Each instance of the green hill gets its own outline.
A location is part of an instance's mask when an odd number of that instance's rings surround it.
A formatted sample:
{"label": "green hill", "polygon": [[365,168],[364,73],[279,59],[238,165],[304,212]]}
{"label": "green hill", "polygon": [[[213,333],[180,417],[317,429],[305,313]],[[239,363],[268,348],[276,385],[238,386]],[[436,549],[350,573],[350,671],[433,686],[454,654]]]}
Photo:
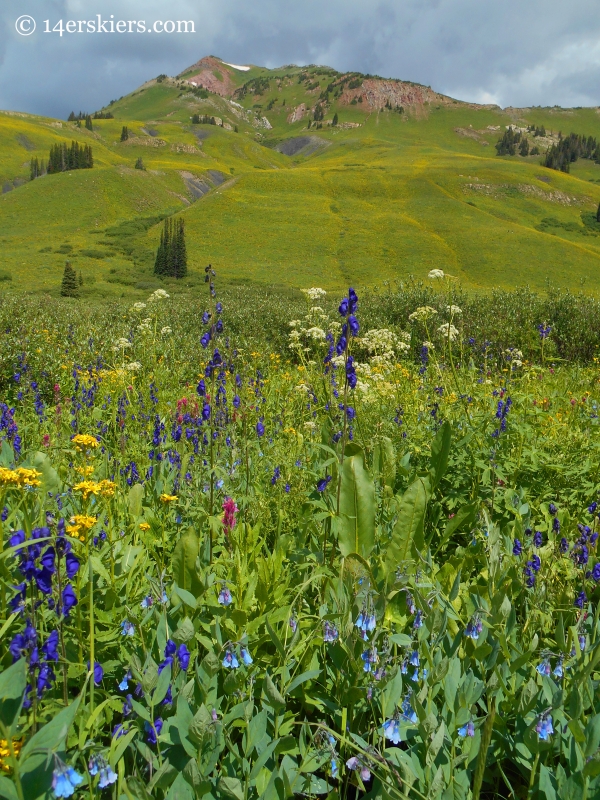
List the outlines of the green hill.
{"label": "green hill", "polygon": [[[189,266],[185,287],[201,285],[203,266],[210,261],[228,282],[287,286],[369,284],[424,275],[433,267],[441,268],[474,289],[523,285],[600,289],[600,225],[594,220],[600,197],[600,166],[588,159],[578,159],[567,174],[541,167],[540,156],[496,156],[495,144],[508,125],[545,127],[547,136],[527,136],[542,152],[563,134],[574,132],[600,138],[600,115],[597,109],[504,109],[459,102],[417,84],[335,71],[326,67],[236,68],[209,56],[173,78],[161,76],[105,108],[114,118],[94,120],[92,132],[68,122],[12,112],[0,113],[0,210],[1,278],[10,288],[57,293],[66,257],[84,278],[82,293],[100,297],[130,293],[159,284],[151,271],[163,217],[180,212],[186,220]],[[92,145],[95,167],[28,179],[31,158],[46,159],[53,143],[76,141]],[[130,139],[120,142],[122,126],[127,125]],[[147,169],[133,169],[139,157]]]}

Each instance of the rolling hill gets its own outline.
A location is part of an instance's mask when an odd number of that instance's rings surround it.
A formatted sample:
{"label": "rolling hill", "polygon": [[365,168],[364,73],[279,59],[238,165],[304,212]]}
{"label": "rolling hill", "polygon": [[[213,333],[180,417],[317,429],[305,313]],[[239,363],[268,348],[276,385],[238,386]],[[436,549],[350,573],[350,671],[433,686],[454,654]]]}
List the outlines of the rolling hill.
{"label": "rolling hill", "polygon": [[[180,290],[201,286],[203,266],[210,261],[227,282],[285,287],[363,285],[425,276],[432,267],[444,269],[472,289],[519,286],[600,289],[600,226],[594,218],[600,199],[600,165],[580,158],[567,174],[541,167],[539,156],[497,156],[494,145],[508,125],[545,127],[547,135],[536,139],[542,151],[557,138],[558,130],[600,138],[600,109],[525,108],[509,109],[460,102],[417,84],[318,67],[287,66],[274,70],[248,65],[230,65],[213,56],[204,58],[174,77],[160,76],[102,109],[114,118],[94,120],[92,132],[71,123],[15,112],[0,112],[0,205],[1,285],[12,289],[57,293],[66,257],[83,277],[83,294],[95,297],[120,296],[160,285],[151,270],[164,216],[182,214],[186,223],[190,275],[178,286]],[[31,158],[47,159],[51,145],[74,140],[93,146],[94,167],[28,179]],[[123,125],[128,127],[129,139],[120,141]],[[146,169],[133,168],[140,157]]]}

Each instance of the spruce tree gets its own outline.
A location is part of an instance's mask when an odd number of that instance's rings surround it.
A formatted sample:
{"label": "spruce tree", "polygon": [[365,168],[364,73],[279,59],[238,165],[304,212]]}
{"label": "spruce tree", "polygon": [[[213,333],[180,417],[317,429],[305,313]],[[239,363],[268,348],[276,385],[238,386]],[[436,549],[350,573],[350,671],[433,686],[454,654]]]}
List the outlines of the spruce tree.
{"label": "spruce tree", "polygon": [[61,287],[61,296],[68,297],[78,297],[78,292],[77,275],[70,262],[66,260],[63,276]]}
{"label": "spruce tree", "polygon": [[120,139],[121,142],[128,140],[129,136],[128,127],[123,125],[121,134]]}
{"label": "spruce tree", "polygon": [[93,130],[92,117],[88,114],[85,119],[85,128],[91,131]]}
{"label": "spruce tree", "polygon": [[142,157],[138,157],[135,164],[135,169],[144,170],[146,169],[144,165]]}
{"label": "spruce tree", "polygon": [[74,112],[72,111],[69,116],[68,119],[68,121],[75,121],[76,118]]}
{"label": "spruce tree", "polygon": [[333,126],[337,126],[338,124],[338,116],[337,111],[334,115],[332,123]]}
{"label": "spruce tree", "polygon": [[599,205],[596,214],[596,218],[597,222],[600,222],[600,203]]}

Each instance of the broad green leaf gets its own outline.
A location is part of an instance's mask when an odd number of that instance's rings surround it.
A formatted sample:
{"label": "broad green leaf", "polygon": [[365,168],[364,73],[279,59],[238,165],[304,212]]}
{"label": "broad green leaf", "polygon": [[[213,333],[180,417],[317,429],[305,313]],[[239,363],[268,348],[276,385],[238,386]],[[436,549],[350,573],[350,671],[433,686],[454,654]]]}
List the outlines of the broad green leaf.
{"label": "broad green leaf", "polygon": [[277,688],[268,672],[265,675],[263,687],[268,703],[274,707],[277,710],[285,706],[285,700]]}
{"label": "broad green leaf", "polygon": [[336,521],[339,548],[343,556],[355,552],[367,559],[375,544],[375,491],[372,479],[364,465],[364,455],[361,449],[356,447],[351,450],[352,455],[346,455],[342,464],[339,515]]}
{"label": "broad green leaf", "polygon": [[597,714],[588,721],[585,727],[585,736],[586,740],[585,753],[586,757],[590,757],[596,753],[600,745],[600,714]]}
{"label": "broad green leaf", "polygon": [[384,565],[387,574],[394,573],[398,566],[409,559],[414,551],[421,551],[424,545],[423,538],[424,521],[427,498],[426,484],[423,478],[417,478],[407,489],[399,502],[398,516],[392,534],[391,541],[387,549]]}
{"label": "broad green leaf", "polygon": [[544,764],[540,764],[539,771],[539,788],[542,795],[546,800],[557,800],[556,787],[556,782],[548,769]]}
{"label": "broad green leaf", "polygon": [[179,773],[170,788],[166,796],[165,800],[195,800],[195,793],[190,784],[186,780],[183,773]]}
{"label": "broad green leaf", "polygon": [[152,696],[152,701],[155,706],[158,706],[166,696],[171,680],[171,667],[169,663],[164,669],[163,669],[158,677],[157,684]]}
{"label": "broad green leaf", "polygon": [[175,547],[172,558],[172,562],[173,578],[178,587],[190,592],[195,597],[199,597],[202,591],[202,586],[198,577],[196,569],[196,561],[198,557],[200,548],[200,540],[194,528],[190,526],[183,534],[180,538]]}
{"label": "broad green leaf", "polygon": [[26,661],[23,657],[14,664],[9,667],[0,674],[0,721],[9,731],[20,711],[24,693],[27,684]]}
{"label": "broad green leaf", "polygon": [[290,693],[296,688],[303,683],[316,678],[320,674],[321,670],[309,670],[295,677],[291,682],[286,688],[286,693]]}
{"label": "broad green leaf", "polygon": [[61,490],[62,484],[57,471],[52,467],[48,454],[38,451],[34,453],[32,460],[32,466],[42,474],[41,480],[43,487],[46,492],[56,492]]}
{"label": "broad green leaf", "polygon": [[241,781],[237,778],[233,777],[221,777],[218,782],[217,789],[220,795],[229,798],[232,800],[244,800],[244,794]]}
{"label": "broad green leaf", "polygon": [[12,781],[8,778],[4,776],[0,776],[0,797],[6,800],[19,800],[17,792],[15,787]]}
{"label": "broad green leaf", "polygon": [[144,494],[144,486],[141,484],[135,484],[129,489],[128,500],[129,513],[134,519],[142,515],[142,506]]}
{"label": "broad green leaf", "polygon": [[373,452],[373,474],[378,476],[381,484],[393,488],[396,476],[396,455],[391,438],[383,436],[376,443]]}
{"label": "broad green leaf", "polygon": [[447,469],[452,435],[450,423],[446,420],[437,433],[432,443],[431,448],[430,473],[432,489],[437,488]]}
{"label": "broad green leaf", "polygon": [[65,708],[60,711],[55,717],[32,736],[22,749],[20,756],[20,761],[23,762],[32,754],[40,751],[46,752],[51,750],[55,752],[63,747],[66,736],[77,712],[81,698],[81,694],[75,701]]}

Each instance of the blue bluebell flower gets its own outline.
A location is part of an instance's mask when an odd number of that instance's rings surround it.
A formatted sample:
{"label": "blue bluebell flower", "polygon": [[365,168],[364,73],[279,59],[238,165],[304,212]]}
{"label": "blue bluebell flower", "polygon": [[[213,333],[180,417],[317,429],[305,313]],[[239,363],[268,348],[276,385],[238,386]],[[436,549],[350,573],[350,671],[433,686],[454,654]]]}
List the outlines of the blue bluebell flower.
{"label": "blue bluebell flower", "polygon": [[127,691],[129,687],[129,682],[132,678],[131,670],[128,670],[118,685],[119,691]]}
{"label": "blue bluebell flower", "polygon": [[128,636],[135,636],[135,625],[128,620],[123,620],[121,623],[121,635]]}
{"label": "blue bluebell flower", "polygon": [[563,665],[563,660],[562,655],[558,660],[556,665],[553,671],[553,675],[558,678],[562,678],[564,674]]}
{"label": "blue bluebell flower", "polygon": [[418,651],[415,650],[410,653],[409,662],[410,665],[418,667],[420,664],[420,660]]}
{"label": "blue bluebell flower", "polygon": [[246,647],[242,646],[240,649],[240,656],[245,665],[249,666],[253,663],[253,659],[250,654]]}
{"label": "blue bluebell flower", "polygon": [[401,741],[399,722],[397,718],[393,717],[385,722],[383,728],[384,735],[386,739],[390,740],[394,744],[399,744]]}
{"label": "blue bluebell flower", "polygon": [[552,721],[552,718],[548,712],[540,715],[535,729],[540,740],[547,741],[554,732]]}
{"label": "blue bluebell flower", "polygon": [[469,622],[465,630],[464,634],[465,636],[474,640],[477,640],[483,629],[483,625],[480,616],[476,613]]}
{"label": "blue bluebell flower", "polygon": [[224,667],[234,669],[239,667],[239,662],[237,657],[235,653],[232,649],[228,648],[225,653],[222,663]]}
{"label": "blue bluebell flower", "polygon": [[336,641],[338,637],[338,631],[336,627],[326,620],[324,623],[323,637],[324,641],[330,643]]}
{"label": "blue bluebell flower", "polygon": [[539,674],[546,676],[550,676],[551,672],[551,667],[550,662],[548,658],[544,658],[537,666],[536,669]]}
{"label": "blue bluebell flower", "polygon": [[417,610],[413,624],[413,628],[418,629],[422,627],[424,623],[423,620],[423,615],[421,611],[422,610]]}
{"label": "blue bluebell flower", "polygon": [[53,771],[52,778],[52,787],[55,797],[60,798],[65,798],[70,797],[74,794],[76,787],[80,785],[83,781],[83,777],[76,772],[72,767],[66,765],[61,762]]}
{"label": "blue bluebell flower", "polygon": [[410,699],[410,695],[407,695],[404,699],[402,705],[402,714],[405,719],[411,723],[416,724],[418,720],[417,714],[413,708]]}
{"label": "blue bluebell flower", "polygon": [[231,604],[232,600],[232,596],[230,591],[224,584],[219,593],[218,598],[218,602],[222,605],[227,606]]}
{"label": "blue bluebell flower", "polygon": [[458,729],[458,734],[461,738],[470,737],[474,737],[475,731],[474,725],[472,721],[470,721]]}

